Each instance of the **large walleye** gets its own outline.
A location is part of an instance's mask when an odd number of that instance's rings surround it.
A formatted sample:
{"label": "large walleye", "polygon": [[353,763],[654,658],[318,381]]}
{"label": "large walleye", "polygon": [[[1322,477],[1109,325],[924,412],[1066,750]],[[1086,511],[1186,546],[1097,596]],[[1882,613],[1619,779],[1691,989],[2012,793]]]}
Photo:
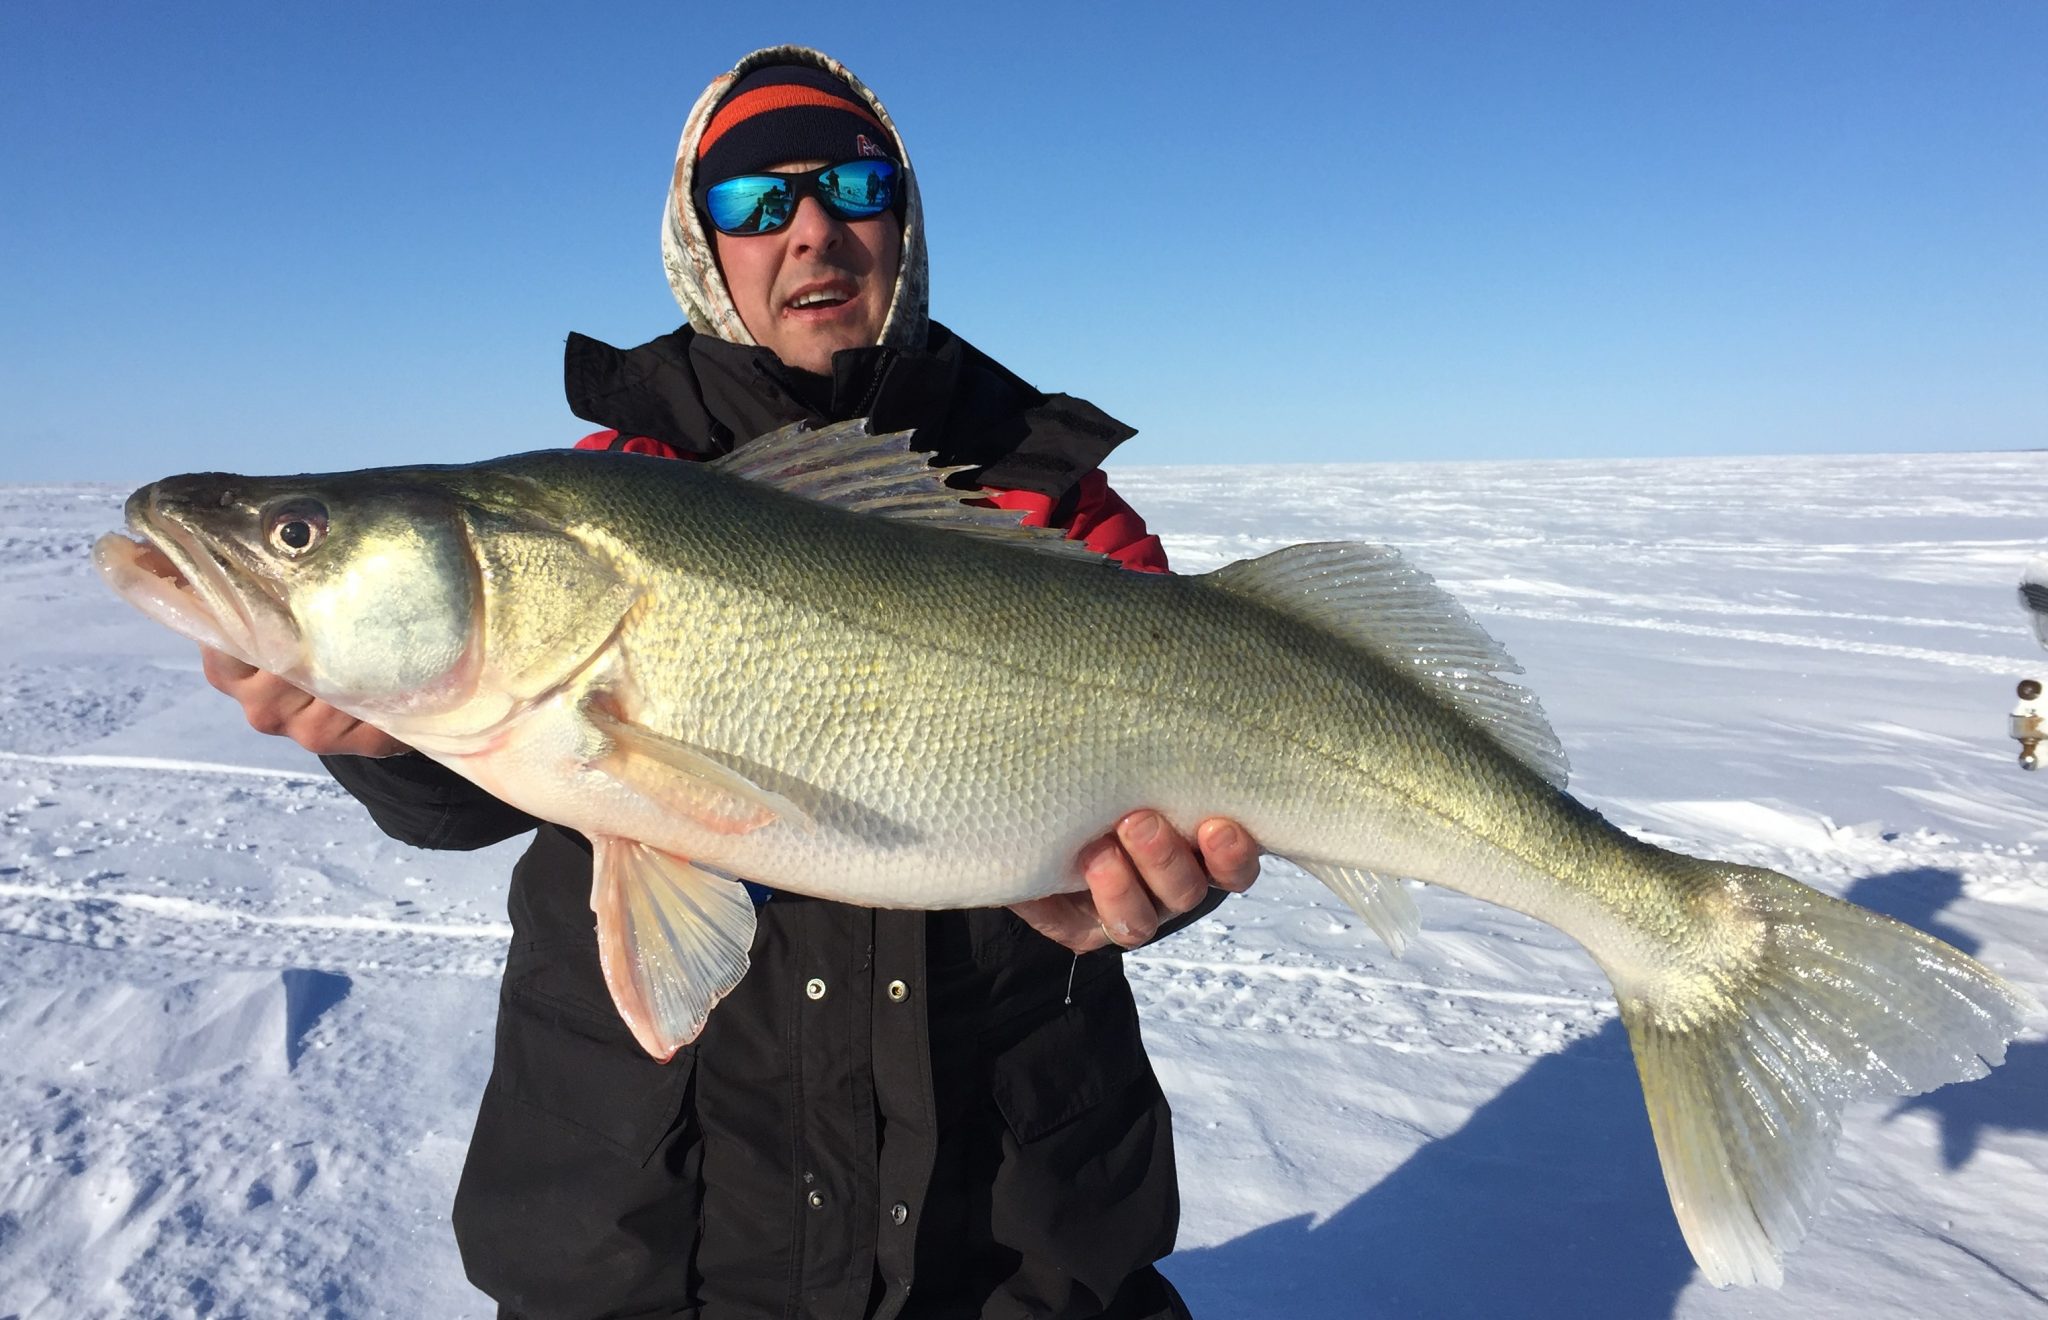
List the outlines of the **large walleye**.
{"label": "large walleye", "polygon": [[1636,841],[1564,793],[1565,760],[1532,697],[1501,678],[1514,664],[1447,596],[1387,548],[1305,544],[1195,577],[1132,574],[952,491],[901,436],[872,437],[858,424],[770,435],[711,465],[577,451],[538,453],[479,464],[262,479],[206,474],[158,481],[127,501],[130,537],[103,537],[95,559],[115,590],[166,625],[280,675],[407,742],[527,812],[583,831],[595,846],[594,906],[606,976],[619,1010],[650,1054],[669,1057],[744,974],[755,916],[737,874],[790,890],[868,905],[920,908],[995,906],[1081,887],[1075,856],[1122,809],[1154,805],[1184,829],[1210,813],[1229,816],[1336,891],[1398,951],[1417,923],[1402,877],[1426,879],[1536,916],[1581,942],[1615,985],[1678,1220],[1703,1271],[1715,1283],[1774,1283],[1818,1202],[1842,1103],[1981,1075],[2036,1006],[1987,969],[1940,941],[1766,870],[1692,858]]}

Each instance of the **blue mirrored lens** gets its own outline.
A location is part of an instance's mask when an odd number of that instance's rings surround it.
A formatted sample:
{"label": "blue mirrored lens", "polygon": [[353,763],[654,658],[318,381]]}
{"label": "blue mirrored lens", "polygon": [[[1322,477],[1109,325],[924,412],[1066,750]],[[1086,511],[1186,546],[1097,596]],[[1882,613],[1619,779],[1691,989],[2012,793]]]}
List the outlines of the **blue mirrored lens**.
{"label": "blue mirrored lens", "polygon": [[789,178],[772,175],[746,175],[725,180],[712,186],[706,194],[706,209],[714,227],[727,234],[756,234],[779,228],[790,219],[794,210],[793,192]]}
{"label": "blue mirrored lens", "polygon": [[859,219],[876,216],[891,208],[894,195],[896,168],[891,162],[877,159],[851,162],[827,170],[819,177],[818,186],[821,195],[842,218]]}

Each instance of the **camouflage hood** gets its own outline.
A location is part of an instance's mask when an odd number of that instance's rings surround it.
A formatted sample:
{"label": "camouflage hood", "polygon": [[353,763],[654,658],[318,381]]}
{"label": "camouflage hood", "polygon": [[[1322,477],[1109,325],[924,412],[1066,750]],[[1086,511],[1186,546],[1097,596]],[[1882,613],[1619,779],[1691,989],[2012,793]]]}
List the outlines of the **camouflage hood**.
{"label": "camouflage hood", "polygon": [[880,344],[912,351],[924,347],[928,328],[927,257],[917,176],[902,137],[879,98],[840,63],[814,49],[786,45],[757,50],[742,58],[730,71],[713,80],[693,106],[680,138],[662,225],[663,259],[668,281],[691,326],[698,331],[738,345],[755,344],[731,298],[715,255],[712,239],[692,201],[698,144],[713,113],[734,81],[761,67],[792,64],[816,67],[843,81],[895,138],[905,183],[901,261]]}

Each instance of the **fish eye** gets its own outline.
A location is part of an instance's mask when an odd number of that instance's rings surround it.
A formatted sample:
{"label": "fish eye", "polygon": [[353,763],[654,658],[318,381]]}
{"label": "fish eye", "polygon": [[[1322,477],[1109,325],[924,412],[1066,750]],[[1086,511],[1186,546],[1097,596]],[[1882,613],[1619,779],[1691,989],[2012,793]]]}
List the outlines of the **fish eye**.
{"label": "fish eye", "polygon": [[328,513],[324,504],[309,498],[297,498],[286,502],[270,512],[266,519],[266,539],[271,548],[289,558],[301,557],[315,548],[325,539],[328,529]]}

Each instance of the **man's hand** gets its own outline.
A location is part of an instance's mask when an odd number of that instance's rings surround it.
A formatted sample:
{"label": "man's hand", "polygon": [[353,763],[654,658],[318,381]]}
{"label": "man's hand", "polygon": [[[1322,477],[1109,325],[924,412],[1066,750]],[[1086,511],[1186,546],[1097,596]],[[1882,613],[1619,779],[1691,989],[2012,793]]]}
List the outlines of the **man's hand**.
{"label": "man's hand", "polygon": [[411,751],[406,744],[316,698],[278,676],[257,669],[212,648],[201,647],[203,671],[210,685],[238,701],[250,726],[260,732],[288,737],[312,753],[386,757]]}
{"label": "man's hand", "polygon": [[1176,833],[1158,812],[1142,809],[1123,818],[1113,832],[1082,849],[1080,865],[1088,892],[1055,895],[1014,905],[1012,909],[1036,930],[1077,953],[1087,953],[1111,943],[1129,949],[1149,942],[1164,921],[1196,908],[1211,886],[1242,893],[1259,875],[1259,849],[1246,831],[1229,819],[1211,818],[1199,823],[1193,843]]}

